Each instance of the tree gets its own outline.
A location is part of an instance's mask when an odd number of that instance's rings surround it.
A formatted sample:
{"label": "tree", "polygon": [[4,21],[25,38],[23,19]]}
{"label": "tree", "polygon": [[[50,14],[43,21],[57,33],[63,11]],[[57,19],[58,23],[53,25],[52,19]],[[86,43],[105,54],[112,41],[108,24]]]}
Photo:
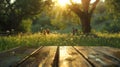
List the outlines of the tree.
{"label": "tree", "polygon": [[105,0],[105,2],[107,9],[110,13],[114,13],[115,15],[118,14],[120,15],[120,7],[119,4],[120,6],[120,1],[118,0],[112,0],[108,1],[110,0]]}
{"label": "tree", "polygon": [[72,11],[80,18],[82,26],[82,30],[84,34],[87,34],[91,32],[91,28],[90,23],[92,15],[97,5],[100,0],[96,0],[95,2],[91,4],[91,2],[90,4],[91,0],[81,0],[81,3],[83,4],[79,4],[73,3],[71,0],[72,5],[69,5],[69,7],[71,10]]}
{"label": "tree", "polygon": [[9,30],[10,31],[12,29],[16,30],[14,31],[19,31],[20,27],[24,27],[20,25],[22,24],[22,20],[29,19],[27,18],[32,18],[37,15],[40,14],[43,9],[43,6],[48,2],[41,0],[15,0],[15,2],[11,3],[10,1],[12,0],[1,0],[0,3],[0,29],[1,31],[5,31]]}
{"label": "tree", "polygon": [[105,30],[109,31],[107,32],[117,33],[115,32],[120,32],[120,22],[119,24],[120,20],[120,8],[119,4],[120,6],[120,1],[118,0],[105,0],[105,3],[107,8],[107,12],[108,16],[107,14],[108,20],[111,20],[109,24],[106,24]]}

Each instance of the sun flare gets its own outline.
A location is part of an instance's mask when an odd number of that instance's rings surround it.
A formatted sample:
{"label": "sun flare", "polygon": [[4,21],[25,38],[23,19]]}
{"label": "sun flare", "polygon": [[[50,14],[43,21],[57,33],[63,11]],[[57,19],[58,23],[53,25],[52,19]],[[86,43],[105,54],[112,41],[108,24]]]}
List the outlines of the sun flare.
{"label": "sun flare", "polygon": [[[71,4],[70,0],[57,0],[58,5],[64,7],[67,5]],[[81,0],[72,0],[72,2],[77,3],[81,3]],[[96,1],[97,0],[91,0],[90,4],[91,3],[92,3]],[[104,1],[105,0],[103,0],[103,1]]]}
{"label": "sun flare", "polygon": [[70,1],[68,0],[58,0],[58,4],[61,6],[67,6],[65,5],[70,4]]}

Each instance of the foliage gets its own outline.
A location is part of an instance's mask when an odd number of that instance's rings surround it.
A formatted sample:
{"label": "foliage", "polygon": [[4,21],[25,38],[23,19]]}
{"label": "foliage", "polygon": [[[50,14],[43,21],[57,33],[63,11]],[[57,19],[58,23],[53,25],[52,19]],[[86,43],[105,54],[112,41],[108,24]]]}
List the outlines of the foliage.
{"label": "foliage", "polygon": [[[107,8],[107,13],[108,15],[107,16],[108,16],[108,20],[111,20],[110,23],[107,23],[104,29],[107,30],[108,32],[117,33],[120,32],[120,23],[119,23],[120,22],[120,8],[119,9],[120,1],[119,0],[106,0],[105,3]],[[112,20],[111,19],[112,19]]]}
{"label": "foliage", "polygon": [[16,0],[16,1],[12,3],[10,1],[12,0],[1,0],[0,3],[0,29],[1,31],[6,32],[7,30],[11,31],[9,30],[14,29],[16,31],[22,31],[18,28],[23,27],[25,27],[20,25],[22,25],[22,21],[24,21],[26,19],[30,18],[31,19],[37,15],[40,14],[40,13],[43,9],[44,4],[45,6],[45,2],[42,0]]}
{"label": "foliage", "polygon": [[120,6],[120,1],[118,0],[112,0],[108,1],[110,0],[105,0],[106,6],[109,13],[110,14],[112,14],[119,17],[120,15],[120,9],[119,4]]}
{"label": "foliage", "polygon": [[100,14],[105,13],[106,9],[105,3],[101,1],[100,1],[97,6],[95,12],[94,10],[95,13],[93,14]]}
{"label": "foliage", "polygon": [[32,20],[28,19],[24,20],[23,19],[18,29],[19,31],[20,33],[21,31],[25,33],[26,32],[31,32],[31,30]]}
{"label": "foliage", "polygon": [[19,46],[29,46],[33,47],[46,46],[70,46],[68,45],[73,46],[107,46],[120,48],[120,34],[116,34],[102,33],[94,33],[100,37],[89,36],[81,35],[77,36],[79,35],[74,36],[70,34],[62,34],[56,33],[58,34],[52,34],[52,33],[48,35],[44,35],[41,33],[37,33],[35,34],[20,34],[17,36],[10,36],[2,37],[1,35],[0,40],[0,51],[5,50]]}
{"label": "foliage", "polygon": [[120,20],[119,22],[112,21],[111,23],[106,23],[104,27],[104,29],[111,33],[119,33],[120,31],[120,22],[119,24]]}
{"label": "foliage", "polygon": [[45,15],[47,14],[43,13],[45,12],[41,13],[41,15],[35,19],[33,20],[32,27],[32,32],[39,32],[43,30],[44,29],[48,29],[46,28],[53,29],[54,28],[51,23],[51,21],[49,17]]}

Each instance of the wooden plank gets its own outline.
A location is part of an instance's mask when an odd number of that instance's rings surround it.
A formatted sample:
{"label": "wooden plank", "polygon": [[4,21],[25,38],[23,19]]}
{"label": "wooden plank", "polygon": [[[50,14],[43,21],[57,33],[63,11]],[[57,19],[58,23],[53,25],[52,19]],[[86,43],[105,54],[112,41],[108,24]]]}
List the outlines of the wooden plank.
{"label": "wooden plank", "polygon": [[[5,50],[5,51],[0,52],[0,57],[5,57],[5,56],[9,56],[9,54],[11,54],[11,53],[15,53],[16,51],[19,51],[19,49],[21,49],[22,47],[16,47],[8,50]],[[24,49],[22,49],[23,51]],[[8,54],[9,53],[9,54]]]}
{"label": "wooden plank", "polygon": [[[74,46],[74,48],[71,46],[60,46],[60,48],[57,48],[57,46],[46,46],[41,49],[41,50],[34,54],[23,63],[17,67],[120,67],[120,49],[108,47],[90,47]],[[0,53],[0,67],[8,67],[15,64],[19,61],[23,59],[24,57],[29,55],[35,50],[37,49],[35,48],[25,47],[21,47],[19,48],[15,48],[15,49]]]}
{"label": "wooden plank", "polygon": [[29,55],[24,58],[17,63],[11,66],[12,67],[17,67],[23,63],[28,59],[35,54],[36,54],[44,47],[42,46],[38,48]]}
{"label": "wooden plank", "polygon": [[[88,61],[89,60],[97,67],[119,67],[119,62],[116,60],[113,61],[111,57],[111,59],[107,57],[110,57],[107,55],[94,50],[91,48],[95,48],[94,47],[90,48],[91,47],[84,47],[74,46],[75,48],[79,50],[79,52],[81,52],[87,59],[88,57]],[[102,50],[102,49],[103,48],[99,49]]]}
{"label": "wooden plank", "polygon": [[73,47],[69,46],[61,46],[60,49],[60,58],[59,63],[60,61],[59,66],[62,67],[93,67],[78,53]]}
{"label": "wooden plank", "polygon": [[11,49],[8,51],[7,51],[0,53],[0,67],[8,67],[16,63],[22,59],[26,56],[28,55],[36,49],[37,48],[25,47],[16,47],[18,48]]}
{"label": "wooden plank", "polygon": [[[108,47],[91,47],[92,49],[97,51],[108,55],[112,57],[116,60],[120,62],[120,49],[116,48]],[[101,49],[102,49],[102,50],[101,51]]]}
{"label": "wooden plank", "polygon": [[53,62],[54,57],[56,52],[57,46],[45,46],[45,47],[41,49],[38,53],[34,54],[33,56],[28,59],[23,63],[20,65],[18,66],[21,67],[51,67]]}

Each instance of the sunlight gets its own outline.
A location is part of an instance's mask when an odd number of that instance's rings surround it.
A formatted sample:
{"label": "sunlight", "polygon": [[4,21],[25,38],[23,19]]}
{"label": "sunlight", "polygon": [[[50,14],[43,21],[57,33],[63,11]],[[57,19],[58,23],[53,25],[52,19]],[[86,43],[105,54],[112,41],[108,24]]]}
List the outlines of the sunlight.
{"label": "sunlight", "polygon": [[93,3],[97,0],[91,0],[90,4],[91,3]]}
{"label": "sunlight", "polygon": [[71,0],[75,3],[81,3],[81,0]]}
{"label": "sunlight", "polygon": [[[67,5],[71,4],[70,1],[71,0],[57,0],[57,2],[59,5],[60,6],[65,7]],[[72,0],[72,2],[77,3],[81,3],[81,0]],[[97,0],[91,0],[90,4],[91,3],[93,3]],[[103,2],[105,1],[103,0],[102,0]]]}
{"label": "sunlight", "polygon": [[67,52],[67,47],[65,45],[64,47],[60,47],[60,56],[65,59],[67,55],[69,55]]}
{"label": "sunlight", "polygon": [[66,58],[67,58],[71,55],[68,54],[68,50],[67,46],[62,46],[64,47],[60,47],[60,58],[61,64],[60,62],[60,67],[65,66],[63,67],[68,67],[68,62],[66,60],[65,62]]}
{"label": "sunlight", "polygon": [[65,5],[70,4],[70,1],[68,0],[58,0],[58,4],[61,6],[67,6]]}
{"label": "sunlight", "polygon": [[104,2],[105,2],[105,0],[101,0]]}
{"label": "sunlight", "polygon": [[11,0],[10,3],[14,3],[15,1],[16,0]]}

